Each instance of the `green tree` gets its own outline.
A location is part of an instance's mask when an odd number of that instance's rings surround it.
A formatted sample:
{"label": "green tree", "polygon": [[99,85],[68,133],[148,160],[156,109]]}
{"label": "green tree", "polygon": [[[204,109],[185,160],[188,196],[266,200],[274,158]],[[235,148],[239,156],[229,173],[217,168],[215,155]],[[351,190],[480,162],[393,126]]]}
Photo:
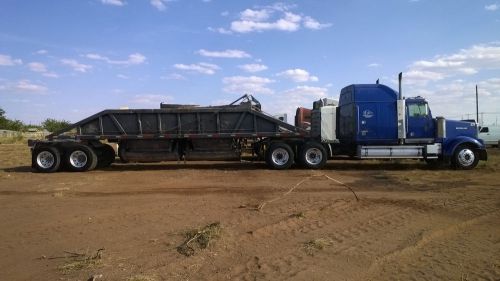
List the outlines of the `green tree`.
{"label": "green tree", "polygon": [[5,111],[1,108],[0,109],[0,129],[17,131],[21,131],[25,130],[26,126],[25,125],[22,121],[18,120],[12,120],[8,119],[5,115]]}
{"label": "green tree", "polygon": [[72,124],[68,121],[64,120],[58,120],[50,118],[49,118],[42,122],[42,127],[48,131],[51,132],[55,132],[63,129],[71,125]]}

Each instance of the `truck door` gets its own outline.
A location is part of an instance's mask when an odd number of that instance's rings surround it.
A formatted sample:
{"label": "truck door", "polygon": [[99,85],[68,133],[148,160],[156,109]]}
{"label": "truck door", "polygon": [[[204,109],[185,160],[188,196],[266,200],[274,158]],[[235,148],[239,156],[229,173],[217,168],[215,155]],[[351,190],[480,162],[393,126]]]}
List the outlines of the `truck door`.
{"label": "truck door", "polygon": [[409,143],[431,143],[434,141],[435,129],[435,125],[430,111],[428,105],[426,101],[412,100],[407,99],[406,103],[407,129],[406,141]]}

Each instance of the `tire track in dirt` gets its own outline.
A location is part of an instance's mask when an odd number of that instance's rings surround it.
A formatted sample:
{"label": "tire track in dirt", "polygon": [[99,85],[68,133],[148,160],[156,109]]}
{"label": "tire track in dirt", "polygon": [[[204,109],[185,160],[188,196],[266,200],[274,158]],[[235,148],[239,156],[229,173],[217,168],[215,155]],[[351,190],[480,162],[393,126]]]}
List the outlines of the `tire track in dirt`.
{"label": "tire track in dirt", "polygon": [[[443,280],[447,279],[476,280],[498,280],[500,276],[500,242],[498,238],[500,234],[500,227],[496,228],[496,233],[490,233],[483,231],[482,226],[488,226],[497,223],[500,219],[500,211],[483,215],[458,223],[452,224],[445,228],[438,229],[422,235],[420,239],[413,244],[378,258],[369,268],[366,275],[368,280],[381,278],[381,274],[385,273],[383,279],[393,280],[395,275],[399,279],[417,279],[427,278]],[[482,236],[481,241],[471,241],[469,233],[474,232]],[[480,250],[484,252],[482,258],[470,258],[471,252]],[[485,246],[484,241],[490,242],[490,246]],[[490,254],[490,258],[484,256],[485,252]],[[451,272],[450,267],[457,270]]]}
{"label": "tire track in dirt", "polygon": [[[344,202],[339,203],[324,207],[319,210],[307,212],[305,219],[289,218],[264,226],[254,231],[251,236],[244,237],[242,241],[248,243],[270,239],[281,241],[283,243],[275,243],[272,247],[280,249],[281,254],[277,256],[272,255],[268,257],[259,259],[258,267],[251,263],[239,268],[232,273],[234,277],[243,280],[250,280],[254,277],[263,276],[267,279],[280,279],[284,280],[295,276],[314,267],[314,259],[306,254],[301,248],[302,244],[310,239],[318,238],[318,235],[326,236],[332,242],[326,251],[336,255],[366,255],[370,256],[384,254],[377,252],[378,248],[373,241],[373,236],[383,235],[388,232],[395,233],[400,231],[416,217],[423,213],[413,208],[405,208],[393,205],[385,205],[368,202],[353,203]],[[312,219],[307,219],[313,214],[317,215]],[[284,247],[288,249],[284,255],[283,251]]]}

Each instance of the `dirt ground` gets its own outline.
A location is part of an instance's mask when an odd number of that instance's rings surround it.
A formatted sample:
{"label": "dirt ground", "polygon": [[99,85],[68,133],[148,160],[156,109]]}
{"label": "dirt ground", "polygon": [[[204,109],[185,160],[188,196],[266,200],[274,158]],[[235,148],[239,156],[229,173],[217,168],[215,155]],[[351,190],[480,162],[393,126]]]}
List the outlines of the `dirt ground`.
{"label": "dirt ground", "polygon": [[[418,161],[330,161],[325,169],[319,171],[295,169],[284,171],[268,170],[263,163],[198,162],[183,164],[172,163],[150,164],[114,164],[109,168],[82,173],[65,172],[50,174],[31,173],[29,149],[24,145],[0,145],[0,280],[87,280],[93,276],[98,280],[399,280],[500,280],[500,149],[489,150],[490,161],[481,163],[474,171],[456,171],[445,169],[433,169]],[[196,247],[204,226],[220,222],[220,232],[206,238],[206,249]],[[194,250],[194,256],[180,254],[177,247],[187,241],[186,232],[196,235],[187,245]]]}

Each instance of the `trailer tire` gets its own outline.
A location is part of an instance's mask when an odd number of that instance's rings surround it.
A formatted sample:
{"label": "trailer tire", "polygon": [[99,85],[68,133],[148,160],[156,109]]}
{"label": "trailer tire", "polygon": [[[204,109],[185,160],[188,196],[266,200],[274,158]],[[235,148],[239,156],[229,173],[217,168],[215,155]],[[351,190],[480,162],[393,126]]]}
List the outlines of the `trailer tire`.
{"label": "trailer tire", "polygon": [[289,145],[285,143],[281,142],[277,142],[271,144],[267,151],[266,156],[266,163],[272,168],[278,170],[288,169],[292,165],[294,161],[294,155],[293,151]]}
{"label": "trailer tire", "polygon": [[463,145],[460,145],[455,149],[451,163],[452,164],[452,168],[459,170],[470,170],[477,166],[477,165],[479,161],[479,156],[471,146],[465,144],[461,144]]}
{"label": "trailer tire", "polygon": [[66,151],[64,159],[64,162],[69,171],[78,172],[93,170],[97,165],[98,159],[96,154],[92,148],[86,145],[80,144],[75,145],[71,145]]}
{"label": "trailer tire", "polygon": [[39,172],[46,173],[56,172],[60,167],[61,160],[61,156],[59,151],[56,147],[48,146],[44,146],[35,148],[32,154],[32,165],[35,170]]}
{"label": "trailer tire", "polygon": [[302,146],[299,153],[299,161],[302,166],[306,168],[313,169],[319,169],[323,167],[326,163],[327,159],[327,153],[325,148],[321,144],[317,142],[311,141]]}
{"label": "trailer tire", "polygon": [[103,146],[98,148],[99,152],[97,166],[97,168],[102,168],[109,167],[115,161],[116,153],[113,147],[109,145],[105,144]]}
{"label": "trailer tire", "polygon": [[118,155],[122,163],[128,163],[130,162],[128,158],[126,156],[126,143],[120,143],[118,146]]}

